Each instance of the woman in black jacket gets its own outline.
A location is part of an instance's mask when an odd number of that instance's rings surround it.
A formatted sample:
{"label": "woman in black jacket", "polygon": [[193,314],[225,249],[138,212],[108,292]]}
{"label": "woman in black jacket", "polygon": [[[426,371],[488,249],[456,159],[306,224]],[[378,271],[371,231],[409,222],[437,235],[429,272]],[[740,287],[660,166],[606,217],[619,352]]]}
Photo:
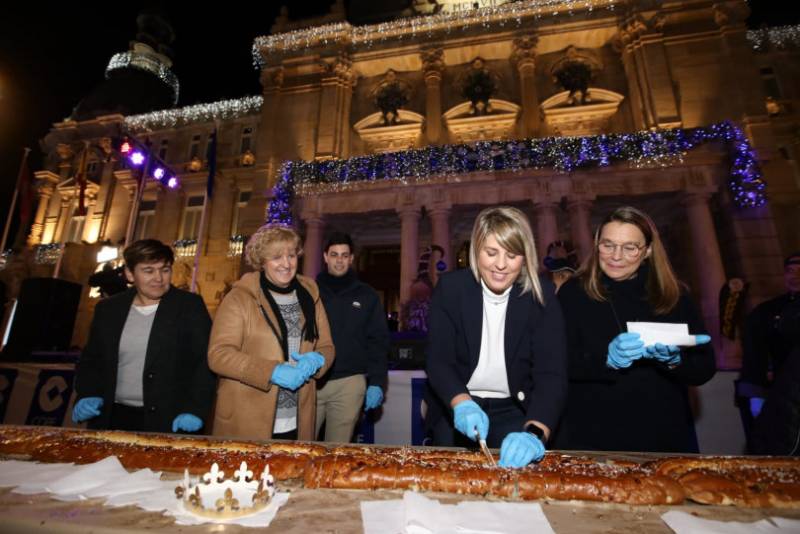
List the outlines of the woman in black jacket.
{"label": "woman in black jacket", "polygon": [[470,269],[445,274],[439,279],[430,306],[427,357],[428,393],[426,422],[433,431],[436,445],[461,445],[477,438],[487,440],[489,446],[501,448],[500,466],[521,467],[544,456],[544,445],[559,418],[566,393],[566,348],[562,315],[551,282],[536,275],[537,258],[532,233],[526,216],[516,208],[500,206],[484,209],[475,220],[470,247]]}
{"label": "woman in black jacket", "polygon": [[595,233],[595,247],[591,257],[575,278],[566,283],[558,294],[565,316],[569,358],[569,386],[566,409],[553,446],[560,449],[672,452],[697,452],[697,443],[687,395],[687,385],[701,385],[709,380],[715,372],[714,354],[707,335],[696,335],[697,345],[690,347],[667,346],[660,344],[646,347],[638,334],[627,332],[627,321],[687,323],[692,334],[706,332],[701,318],[673,272],[656,227],[648,216],[635,208],[621,206],[606,218]]}

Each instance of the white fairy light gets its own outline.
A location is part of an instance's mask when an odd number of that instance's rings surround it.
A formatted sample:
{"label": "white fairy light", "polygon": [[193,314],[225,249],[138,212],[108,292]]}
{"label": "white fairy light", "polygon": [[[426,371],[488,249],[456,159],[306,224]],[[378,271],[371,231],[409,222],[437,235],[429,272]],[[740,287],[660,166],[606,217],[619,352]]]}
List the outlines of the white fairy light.
{"label": "white fairy light", "polygon": [[453,12],[442,12],[431,15],[401,18],[393,21],[361,26],[353,26],[346,22],[339,22],[276,34],[256,37],[253,44],[253,60],[255,68],[263,68],[266,62],[265,57],[276,53],[289,52],[335,43],[350,45],[354,49],[369,48],[378,43],[392,40],[413,39],[421,35],[432,37],[435,32],[444,32],[448,34],[455,30],[465,31],[478,27],[489,28],[495,25],[502,27],[508,24],[522,25],[524,19],[538,19],[545,15],[557,16],[563,14],[571,15],[583,11],[590,13],[602,8],[612,11],[621,0],[522,0],[498,5]]}
{"label": "white fairy light", "polygon": [[157,76],[160,80],[171,88],[173,92],[173,103],[177,103],[179,95],[179,82],[177,76],[163,63],[153,56],[132,51],[114,54],[106,67],[105,76],[108,79],[114,70],[129,68],[134,68],[148,72]]}
{"label": "white fairy light", "polygon": [[263,96],[258,95],[189,106],[173,109],[160,110],[143,114],[125,117],[126,126],[132,131],[150,131],[168,128],[200,122],[211,122],[215,120],[232,119],[256,113],[260,110],[263,100]]}
{"label": "white fairy light", "polygon": [[765,51],[772,47],[776,49],[783,49],[800,46],[800,25],[793,25],[791,26],[780,26],[747,31],[746,36],[755,51]]}

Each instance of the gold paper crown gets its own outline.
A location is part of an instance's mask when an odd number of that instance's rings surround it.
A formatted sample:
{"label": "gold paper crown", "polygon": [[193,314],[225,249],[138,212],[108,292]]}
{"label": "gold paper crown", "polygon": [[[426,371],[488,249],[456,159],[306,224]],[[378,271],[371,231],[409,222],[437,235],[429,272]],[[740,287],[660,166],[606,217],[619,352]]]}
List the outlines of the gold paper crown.
{"label": "gold paper crown", "polygon": [[258,512],[266,508],[275,492],[274,478],[269,474],[269,466],[265,465],[263,472],[257,481],[253,476],[253,472],[247,469],[247,462],[242,462],[232,479],[225,479],[224,472],[220,471],[217,463],[213,464],[210,471],[203,474],[198,480],[192,481],[187,470],[185,470],[183,483],[175,488],[176,497],[182,500],[186,511],[201,517],[215,519],[227,519],[244,517]]}

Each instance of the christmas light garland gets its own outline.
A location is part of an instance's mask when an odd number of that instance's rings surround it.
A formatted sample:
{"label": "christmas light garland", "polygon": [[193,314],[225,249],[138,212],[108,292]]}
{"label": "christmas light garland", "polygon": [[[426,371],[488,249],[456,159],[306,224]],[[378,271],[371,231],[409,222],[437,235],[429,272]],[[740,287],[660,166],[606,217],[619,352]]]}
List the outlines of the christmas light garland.
{"label": "christmas light garland", "polygon": [[267,222],[288,225],[292,224],[292,206],[295,197],[334,191],[345,191],[369,182],[391,180],[403,185],[424,182],[435,177],[458,175],[483,171],[519,171],[527,169],[549,169],[563,173],[626,162],[637,168],[652,166],[667,167],[681,161],[685,153],[701,145],[712,142],[724,142],[730,154],[731,162],[728,186],[737,205],[744,207],[762,206],[766,201],[765,187],[755,154],[746,137],[738,127],[728,121],[705,127],[686,129],[675,129],[582,137],[558,137],[505,141],[483,141],[474,143],[439,146],[336,160],[306,162],[290,161],[283,164],[267,214]]}
{"label": "christmas light garland", "polygon": [[412,41],[421,36],[430,37],[439,32],[447,34],[478,28],[502,27],[514,25],[521,27],[525,19],[537,20],[546,15],[558,16],[564,14],[572,15],[578,12],[591,12],[601,9],[614,10],[621,0],[520,0],[502,4],[461,11],[445,12],[429,15],[400,18],[392,21],[360,26],[353,26],[346,22],[338,22],[271,35],[256,37],[252,49],[254,67],[261,69],[267,64],[265,58],[283,52],[289,52],[337,43],[346,44],[354,49],[370,47],[378,43],[393,40],[407,40]]}
{"label": "christmas light garland", "polygon": [[160,80],[171,88],[173,92],[173,104],[177,104],[179,96],[179,82],[177,76],[164,64],[156,58],[152,56],[131,51],[114,54],[110,60],[105,72],[106,79],[108,79],[114,70],[129,68],[134,68],[148,72],[157,76]]}
{"label": "christmas light garland", "polygon": [[800,47],[800,25],[794,25],[790,26],[782,26],[765,28],[747,31],[746,36],[756,52],[765,52],[772,48],[779,50],[784,50],[790,48],[795,48]]}
{"label": "christmas light garland", "polygon": [[249,96],[241,98],[219,101],[211,103],[201,104],[174,109],[161,110],[143,114],[125,117],[126,126],[133,132],[150,131],[175,127],[200,122],[211,122],[215,120],[222,120],[233,119],[258,112],[262,106],[263,96]]}

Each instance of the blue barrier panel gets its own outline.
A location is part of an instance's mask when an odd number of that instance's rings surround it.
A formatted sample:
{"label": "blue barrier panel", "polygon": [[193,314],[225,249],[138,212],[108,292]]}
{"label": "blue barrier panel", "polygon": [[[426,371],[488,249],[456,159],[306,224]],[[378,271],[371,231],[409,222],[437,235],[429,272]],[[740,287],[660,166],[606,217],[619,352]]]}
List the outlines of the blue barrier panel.
{"label": "blue barrier panel", "polygon": [[72,392],[74,370],[70,369],[60,370],[51,370],[47,369],[40,371],[30,408],[27,416],[25,424],[30,425],[55,426],[61,426],[64,420],[66,411]]}
{"label": "blue barrier panel", "polygon": [[18,375],[18,369],[13,369],[5,368],[0,370],[0,422],[4,421],[7,408],[10,401],[12,390],[13,392],[14,383]]}

